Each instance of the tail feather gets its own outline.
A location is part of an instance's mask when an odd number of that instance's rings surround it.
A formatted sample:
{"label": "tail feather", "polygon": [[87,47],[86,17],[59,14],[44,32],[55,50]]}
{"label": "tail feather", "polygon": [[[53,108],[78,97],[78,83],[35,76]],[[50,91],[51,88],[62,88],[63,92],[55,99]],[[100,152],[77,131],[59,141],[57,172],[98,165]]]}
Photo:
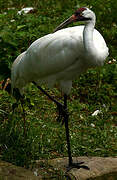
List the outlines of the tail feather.
{"label": "tail feather", "polygon": [[25,52],[22,53],[17,57],[13,63],[11,70],[11,90],[13,94],[13,89],[14,89],[17,82],[18,72],[18,67],[17,66],[20,61],[21,61],[23,56],[24,56]]}

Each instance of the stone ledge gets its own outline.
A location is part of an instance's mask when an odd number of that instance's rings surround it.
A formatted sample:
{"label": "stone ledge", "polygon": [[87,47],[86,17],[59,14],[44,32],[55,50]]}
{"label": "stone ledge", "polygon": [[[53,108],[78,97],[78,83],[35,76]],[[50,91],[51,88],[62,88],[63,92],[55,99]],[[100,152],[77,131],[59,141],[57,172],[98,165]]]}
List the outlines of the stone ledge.
{"label": "stone ledge", "polygon": [[[84,168],[76,169],[77,168],[71,169],[68,173],[67,171],[67,176],[72,180],[95,180],[117,180],[117,158],[107,157],[74,157],[73,160],[75,162],[84,162],[84,165],[88,166],[90,169],[91,170],[82,169]],[[49,164],[55,167],[63,169],[63,171],[65,171],[67,163],[68,163],[68,158],[56,158],[58,159],[49,160],[48,163]]]}
{"label": "stone ledge", "polygon": [[40,180],[42,179],[41,176],[36,177],[35,175],[34,177],[34,173],[29,170],[25,169],[26,168],[16,166],[10,163],[4,161],[0,161],[0,180]]}
{"label": "stone ledge", "polygon": [[[53,179],[67,180],[65,179],[74,180],[117,180],[117,158],[107,157],[106,158],[102,157],[74,157],[73,160],[75,162],[84,162],[84,165],[89,167],[90,169],[91,170],[87,170],[82,168],[78,169],[74,168],[72,169],[68,172],[66,172],[66,167],[68,164],[68,158],[58,158],[50,160],[37,160],[33,168],[29,168],[33,171],[28,170],[24,168],[15,166],[10,163],[2,161],[0,161],[0,180],[40,180],[44,179],[47,180],[55,178]],[[36,176],[34,175],[36,172]]]}

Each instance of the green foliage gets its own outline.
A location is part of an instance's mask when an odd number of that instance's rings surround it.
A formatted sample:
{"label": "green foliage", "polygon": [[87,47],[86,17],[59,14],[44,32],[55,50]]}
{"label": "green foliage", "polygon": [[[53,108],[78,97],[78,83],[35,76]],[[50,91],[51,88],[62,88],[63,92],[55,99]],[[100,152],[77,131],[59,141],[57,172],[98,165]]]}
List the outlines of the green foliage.
{"label": "green foliage", "polygon": [[[71,95],[69,98],[70,120],[70,128],[72,152],[74,156],[84,155],[101,156],[117,156],[117,77],[117,62],[112,61],[113,59],[117,59],[116,41],[117,37],[117,17],[116,19],[117,4],[116,0],[111,1],[109,0],[96,0],[98,1],[90,0],[79,1],[73,0],[33,0],[35,1],[28,0],[22,1],[24,0],[10,0],[4,1],[2,0],[0,6],[0,47],[1,45],[0,54],[0,80],[1,80],[10,76],[10,69],[13,61],[20,53],[26,50],[33,41],[40,37],[52,32],[65,18],[70,16],[78,7],[83,6],[92,7],[96,14],[97,18],[96,28],[102,33],[107,43],[110,50],[109,60],[113,62],[109,64],[105,64],[101,69],[91,69],[77,80],[73,82],[73,87]],[[0,91],[0,157],[4,160],[11,162],[17,165],[28,167],[31,163],[33,161],[37,159],[45,159],[63,156],[67,156],[67,151],[64,128],[56,122],[56,109],[55,105],[39,92],[37,90],[34,86],[30,85],[25,92],[26,96],[24,106],[25,113],[22,109],[21,103],[9,95],[5,91],[1,90]],[[35,8],[35,12],[33,14],[19,15],[16,13],[23,7],[28,7],[31,6]],[[59,100],[62,98],[57,88],[52,91],[47,91]],[[94,116],[90,115],[97,109],[101,110],[101,114]],[[14,113],[12,110],[12,106],[15,104]]]}

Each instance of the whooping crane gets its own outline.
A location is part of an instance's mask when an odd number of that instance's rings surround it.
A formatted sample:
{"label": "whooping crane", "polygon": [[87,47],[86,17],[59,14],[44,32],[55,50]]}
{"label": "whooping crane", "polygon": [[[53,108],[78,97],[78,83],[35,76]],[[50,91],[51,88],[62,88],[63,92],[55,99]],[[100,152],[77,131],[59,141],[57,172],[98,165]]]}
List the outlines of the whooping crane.
{"label": "whooping crane", "polygon": [[[52,100],[56,103],[59,108],[59,121],[62,116],[65,124],[67,143],[69,160],[69,167],[76,167],[81,168],[80,163],[73,163],[70,146],[69,132],[68,123],[68,117],[69,117],[67,109],[67,95],[69,94],[72,87],[72,80],[78,77],[81,73],[85,72],[88,68],[102,66],[109,53],[104,39],[100,33],[95,29],[94,30],[96,18],[94,12],[89,9],[85,7],[81,8],[77,9],[75,13],[69,18],[58,26],[53,33],[47,35],[38,39],[30,45],[30,46],[27,50],[17,57],[13,64],[12,69],[11,81],[12,85],[12,89],[17,88],[22,92],[24,87],[29,83],[32,82]],[[58,102],[45,92],[43,90],[39,85],[46,84],[50,87],[54,86],[57,81],[61,89],[64,94],[64,103],[63,105]],[[77,22],[78,21],[84,21],[84,25],[77,26],[64,29],[63,28],[67,25],[73,22]]]}

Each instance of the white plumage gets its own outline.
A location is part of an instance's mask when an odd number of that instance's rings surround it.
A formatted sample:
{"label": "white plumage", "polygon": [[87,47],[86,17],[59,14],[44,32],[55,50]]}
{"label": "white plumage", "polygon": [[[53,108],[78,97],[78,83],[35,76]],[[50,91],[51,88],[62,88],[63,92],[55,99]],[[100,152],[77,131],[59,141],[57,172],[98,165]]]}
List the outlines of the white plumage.
{"label": "white plumage", "polygon": [[[80,168],[85,166],[81,166],[82,163],[73,163],[71,152],[69,135],[68,120],[69,115],[67,108],[67,94],[69,94],[72,86],[72,80],[74,79],[89,68],[103,65],[104,61],[108,55],[108,49],[104,40],[101,34],[94,28],[95,24],[95,15],[92,11],[85,7],[79,9],[68,19],[57,27],[54,33],[45,36],[39,39],[32,43],[30,47],[24,52],[20,55],[17,58],[14,62],[12,68],[11,78],[12,90],[13,92],[13,88],[18,88],[21,93],[23,89],[28,83],[32,82],[37,85],[46,84],[50,87],[53,87],[56,82],[58,82],[61,88],[64,93],[64,105],[58,102],[45,92],[43,90],[40,86],[37,86],[40,90],[44,92],[51,100],[55,102],[59,110],[59,120],[63,119],[63,123],[65,123],[66,135],[69,159],[69,165],[71,168],[75,167]],[[62,28],[66,25],[77,21],[84,21],[86,26],[77,26],[64,29],[60,30]],[[90,169],[86,165],[85,168]]]}
{"label": "white plumage", "polygon": [[21,92],[23,87],[30,82],[35,81],[40,85],[45,82],[49,87],[53,87],[53,85],[57,82],[59,83],[61,88],[64,93],[69,94],[72,86],[72,80],[79,76],[83,72],[84,72],[90,67],[101,66],[108,55],[108,49],[104,40],[101,34],[94,28],[95,24],[95,14],[87,8],[82,12],[82,16],[86,17],[88,16],[92,18],[86,22],[85,26],[77,26],[64,29],[58,31],[40,38],[33,42],[29,48],[23,53],[17,57],[13,64],[12,69],[12,78],[11,76],[12,84],[12,88],[19,88]]}

